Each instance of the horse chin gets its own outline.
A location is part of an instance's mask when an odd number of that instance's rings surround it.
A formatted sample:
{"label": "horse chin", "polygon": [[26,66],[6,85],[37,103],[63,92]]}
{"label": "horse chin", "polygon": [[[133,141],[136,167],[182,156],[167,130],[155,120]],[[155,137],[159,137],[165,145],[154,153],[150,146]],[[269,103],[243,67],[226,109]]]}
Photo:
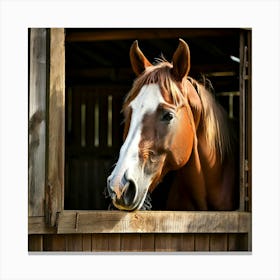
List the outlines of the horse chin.
{"label": "horse chin", "polygon": [[139,204],[138,206],[137,204],[129,205],[120,204],[119,202],[115,201],[113,201],[113,203],[114,207],[120,210],[125,211],[131,211],[129,212],[135,211],[141,209],[141,205]]}

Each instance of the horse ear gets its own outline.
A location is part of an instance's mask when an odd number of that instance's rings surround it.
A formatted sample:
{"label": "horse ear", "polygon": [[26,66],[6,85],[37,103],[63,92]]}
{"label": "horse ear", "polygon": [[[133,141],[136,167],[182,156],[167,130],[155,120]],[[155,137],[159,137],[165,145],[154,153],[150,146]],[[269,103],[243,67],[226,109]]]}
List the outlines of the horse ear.
{"label": "horse ear", "polygon": [[130,59],[132,68],[135,74],[138,76],[148,67],[152,65],[144,55],[140,49],[138,45],[138,41],[136,40],[135,40],[132,45],[130,49]]}
{"label": "horse ear", "polygon": [[184,40],[180,39],[179,40],[179,44],[173,56],[173,64],[172,73],[176,80],[180,81],[189,73],[190,69],[190,52],[189,48],[187,44]]}

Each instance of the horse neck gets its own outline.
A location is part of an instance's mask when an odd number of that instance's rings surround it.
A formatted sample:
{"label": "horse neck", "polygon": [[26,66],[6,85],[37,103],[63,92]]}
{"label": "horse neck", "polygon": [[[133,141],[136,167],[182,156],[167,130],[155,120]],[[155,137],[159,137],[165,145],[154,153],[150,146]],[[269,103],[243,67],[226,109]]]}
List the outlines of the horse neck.
{"label": "horse neck", "polygon": [[209,152],[207,152],[207,146],[200,137],[197,137],[189,161],[181,169],[177,170],[172,187],[174,191],[179,193],[181,197],[189,198],[187,197],[192,197],[191,202],[191,208],[182,200],[179,199],[177,203],[182,203],[182,205],[176,205],[182,210],[208,210],[212,209],[219,210],[231,210],[234,208],[235,198],[234,190],[235,185],[234,176],[234,162],[229,161],[229,157],[224,157],[223,163],[217,154],[209,158]]}

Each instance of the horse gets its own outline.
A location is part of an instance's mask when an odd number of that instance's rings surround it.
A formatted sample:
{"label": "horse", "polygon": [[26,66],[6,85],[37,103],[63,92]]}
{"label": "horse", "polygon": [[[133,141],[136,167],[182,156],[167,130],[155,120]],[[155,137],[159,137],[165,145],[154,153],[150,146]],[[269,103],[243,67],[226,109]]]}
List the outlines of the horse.
{"label": "horse", "polygon": [[111,174],[107,179],[107,191],[114,207],[120,210],[132,211],[145,209],[145,205],[150,205],[150,195],[169,173],[173,173],[169,188],[165,210],[201,211],[206,210],[235,210],[237,202],[237,192],[235,160],[235,152],[232,134],[229,127],[229,120],[225,111],[205,85],[188,76],[190,69],[190,52],[188,44],[183,40],[179,38],[179,44],[173,55],[171,63],[163,58],[157,60],[155,64],[151,64],[139,47],[136,39],[130,49],[130,62],[136,77],[132,86],[123,103],[124,125],[123,144],[120,149],[119,158]]}

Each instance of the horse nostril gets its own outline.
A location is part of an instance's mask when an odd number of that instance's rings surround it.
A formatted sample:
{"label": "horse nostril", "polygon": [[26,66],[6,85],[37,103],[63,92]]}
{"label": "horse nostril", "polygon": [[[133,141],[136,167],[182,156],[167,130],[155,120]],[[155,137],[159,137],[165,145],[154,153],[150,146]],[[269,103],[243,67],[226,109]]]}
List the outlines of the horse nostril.
{"label": "horse nostril", "polygon": [[136,195],[136,187],[135,183],[131,180],[128,180],[128,181],[125,186],[125,189],[123,193],[123,199],[126,205],[131,205],[133,202]]}

